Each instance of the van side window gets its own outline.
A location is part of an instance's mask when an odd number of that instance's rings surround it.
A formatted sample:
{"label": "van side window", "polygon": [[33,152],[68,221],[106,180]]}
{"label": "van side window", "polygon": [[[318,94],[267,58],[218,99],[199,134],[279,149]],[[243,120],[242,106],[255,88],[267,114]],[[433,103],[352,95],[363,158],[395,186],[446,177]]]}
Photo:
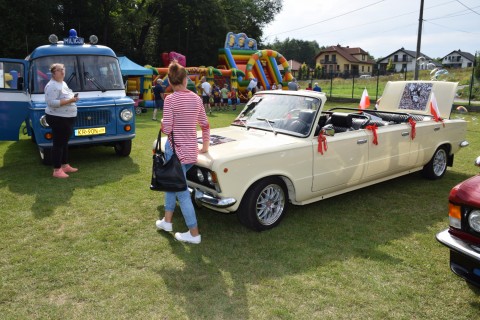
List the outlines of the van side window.
{"label": "van side window", "polygon": [[20,63],[11,62],[13,63],[0,62],[0,89],[16,90],[21,91],[24,87],[23,81],[24,65]]}

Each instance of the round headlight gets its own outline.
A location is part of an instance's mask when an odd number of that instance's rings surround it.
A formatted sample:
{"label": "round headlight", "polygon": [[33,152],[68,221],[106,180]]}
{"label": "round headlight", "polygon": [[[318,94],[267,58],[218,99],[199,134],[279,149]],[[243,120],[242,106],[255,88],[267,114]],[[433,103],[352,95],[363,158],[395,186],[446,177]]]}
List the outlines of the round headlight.
{"label": "round headlight", "polygon": [[39,120],[39,121],[42,126],[42,127],[46,128],[49,127],[49,123],[48,125],[46,118],[46,115],[43,115]]}
{"label": "round headlight", "polygon": [[95,35],[91,35],[89,38],[90,44],[94,45],[98,43],[98,37]]}
{"label": "round headlight", "polygon": [[133,112],[131,110],[127,109],[123,109],[120,114],[120,116],[123,121],[127,121],[131,120],[133,116]]}
{"label": "round headlight", "polygon": [[477,232],[480,232],[480,210],[475,210],[470,213],[468,220],[470,227]]}
{"label": "round headlight", "polygon": [[214,184],[213,179],[211,172],[208,172],[207,176],[208,182],[212,185]]}
{"label": "round headlight", "polygon": [[198,180],[201,182],[204,182],[205,179],[203,174],[201,170],[202,169],[197,168],[197,172],[196,170]]}
{"label": "round headlight", "polygon": [[48,41],[52,44],[56,44],[58,42],[58,38],[55,34],[51,34],[48,39],[50,40]]}

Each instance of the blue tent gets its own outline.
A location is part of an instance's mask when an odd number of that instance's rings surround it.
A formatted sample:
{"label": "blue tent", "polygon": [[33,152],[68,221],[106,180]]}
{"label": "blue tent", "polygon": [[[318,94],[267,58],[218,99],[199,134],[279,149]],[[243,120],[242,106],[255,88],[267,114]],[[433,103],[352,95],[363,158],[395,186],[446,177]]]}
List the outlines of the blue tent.
{"label": "blue tent", "polygon": [[153,74],[153,70],[145,68],[135,63],[129,59],[125,56],[121,56],[123,57],[118,57],[122,76],[134,76],[151,75]]}

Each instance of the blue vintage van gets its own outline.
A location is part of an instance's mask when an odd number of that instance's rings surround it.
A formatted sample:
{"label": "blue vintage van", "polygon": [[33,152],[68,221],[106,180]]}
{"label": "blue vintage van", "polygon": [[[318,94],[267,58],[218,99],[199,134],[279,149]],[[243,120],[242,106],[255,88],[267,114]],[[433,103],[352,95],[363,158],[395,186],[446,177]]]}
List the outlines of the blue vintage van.
{"label": "blue vintage van", "polygon": [[126,95],[118,60],[113,50],[105,46],[97,45],[98,38],[92,35],[88,44],[71,28],[69,36],[61,41],[54,35],[49,36],[50,45],[40,46],[23,60],[0,58],[0,141],[19,141],[20,130],[24,122],[23,133],[29,135],[36,144],[44,164],[51,163],[52,134],[45,117],[45,104],[44,89],[51,76],[49,68],[53,63],[61,63],[65,65],[65,81],[72,90],[79,94],[78,113],[73,134],[68,145],[86,146],[91,145],[101,145],[112,146],[118,156],[127,156],[131,153],[132,140],[135,136],[135,116],[133,100]]}

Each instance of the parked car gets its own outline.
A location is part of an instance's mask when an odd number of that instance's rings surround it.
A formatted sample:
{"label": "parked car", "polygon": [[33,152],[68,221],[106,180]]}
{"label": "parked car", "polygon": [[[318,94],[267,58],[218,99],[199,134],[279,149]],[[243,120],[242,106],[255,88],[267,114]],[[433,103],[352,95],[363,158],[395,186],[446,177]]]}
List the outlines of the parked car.
{"label": "parked car", "polygon": [[[480,175],[477,175],[456,185],[451,191],[449,197],[449,228],[440,232],[436,236],[437,240],[450,249],[450,267],[453,272],[475,286],[480,288]],[[480,166],[480,156],[475,161],[476,166]]]}
{"label": "parked car", "polygon": [[364,75],[360,75],[360,77],[358,78],[363,79],[370,79],[373,77],[371,75],[365,74]]}
{"label": "parked car", "polygon": [[[241,223],[254,230],[261,231],[276,227],[285,215],[290,204],[304,205],[417,171],[422,171],[427,178],[439,180],[453,163],[454,155],[461,147],[466,145],[466,121],[458,119],[449,119],[450,112],[457,84],[446,82],[411,82],[389,82],[386,87],[378,110],[363,110],[348,108],[325,109],[326,94],[312,91],[262,91],[253,96],[230,126],[211,130],[211,145],[208,153],[199,155],[196,165],[187,172],[188,185],[194,195],[196,204],[223,213],[236,213]],[[434,94],[438,103],[438,110],[445,119],[435,121],[428,108]]]}

